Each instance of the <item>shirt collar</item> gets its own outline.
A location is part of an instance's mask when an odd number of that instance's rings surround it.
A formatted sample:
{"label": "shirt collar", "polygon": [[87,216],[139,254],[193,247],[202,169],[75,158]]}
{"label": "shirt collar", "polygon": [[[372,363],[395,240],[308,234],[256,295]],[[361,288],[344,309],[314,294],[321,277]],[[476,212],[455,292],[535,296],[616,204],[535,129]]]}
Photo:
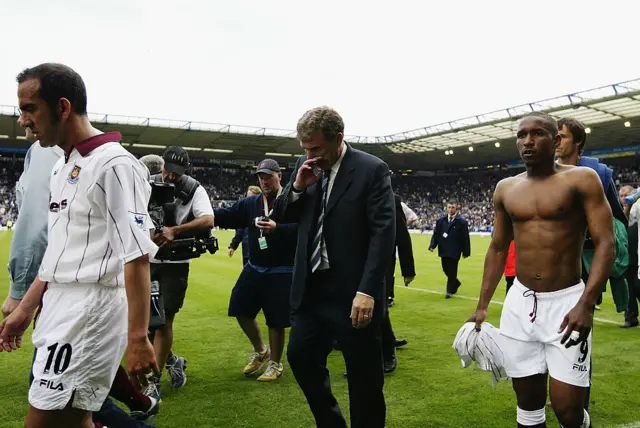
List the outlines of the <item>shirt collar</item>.
{"label": "shirt collar", "polygon": [[340,156],[337,161],[333,164],[331,168],[332,174],[335,177],[339,169],[346,152],[348,148],[347,144],[343,142],[342,151],[341,155]]}
{"label": "shirt collar", "polygon": [[121,134],[118,132],[108,132],[106,133],[100,134],[89,138],[81,142],[77,143],[74,147],[83,157],[87,156],[90,152],[103,145],[110,142],[121,142]]}

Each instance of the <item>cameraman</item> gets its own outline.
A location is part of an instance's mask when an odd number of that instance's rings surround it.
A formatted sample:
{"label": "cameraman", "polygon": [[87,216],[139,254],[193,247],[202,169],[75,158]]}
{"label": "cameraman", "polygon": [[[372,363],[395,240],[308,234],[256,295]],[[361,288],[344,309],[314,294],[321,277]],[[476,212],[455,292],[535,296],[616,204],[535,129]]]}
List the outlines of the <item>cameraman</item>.
{"label": "cameraman", "polygon": [[[164,164],[161,169],[161,173],[151,177],[151,181],[160,181],[174,184],[176,193],[175,210],[169,213],[165,211],[165,223],[160,231],[155,231],[154,240],[158,245],[168,245],[176,239],[198,235],[213,229],[213,211],[209,196],[203,186],[184,173],[190,166],[188,153],[182,147],[168,147],[163,154]],[[155,330],[154,346],[159,369],[166,365],[167,371],[171,379],[172,388],[182,387],[186,382],[186,360],[173,354],[171,350],[173,339],[173,324],[175,316],[183,304],[188,284],[189,266],[190,260],[168,261],[151,258],[151,281],[158,281],[163,298],[166,324]],[[151,381],[144,394],[160,398],[160,374]]]}
{"label": "cameraman", "polygon": [[[221,228],[230,229],[247,228],[249,249],[249,261],[244,267],[232,291],[229,306],[228,316],[236,317],[240,326],[254,347],[254,352],[244,370],[245,375],[254,375],[266,365],[266,370],[257,380],[262,381],[275,381],[282,375],[283,369],[281,361],[285,340],[285,328],[290,327],[290,309],[289,300],[297,238],[297,224],[277,224],[270,218],[275,200],[282,193],[280,166],[275,160],[265,159],[260,163],[256,172],[263,194],[242,199],[229,208],[215,210],[215,224]],[[269,339],[270,347],[265,346],[255,317],[262,308],[269,331]]]}

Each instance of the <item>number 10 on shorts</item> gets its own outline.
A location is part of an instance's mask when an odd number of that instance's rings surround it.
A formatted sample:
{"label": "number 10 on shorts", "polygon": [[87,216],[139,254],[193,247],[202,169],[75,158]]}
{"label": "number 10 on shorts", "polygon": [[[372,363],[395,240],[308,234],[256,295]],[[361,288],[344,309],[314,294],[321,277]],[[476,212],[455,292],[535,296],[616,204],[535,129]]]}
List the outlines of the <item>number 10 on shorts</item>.
{"label": "number 10 on shorts", "polygon": [[58,349],[60,343],[55,343],[47,348],[49,353],[45,367],[43,371],[44,375],[49,374],[53,364],[54,374],[59,375],[66,371],[70,363],[72,352],[72,347],[68,343],[63,345]]}

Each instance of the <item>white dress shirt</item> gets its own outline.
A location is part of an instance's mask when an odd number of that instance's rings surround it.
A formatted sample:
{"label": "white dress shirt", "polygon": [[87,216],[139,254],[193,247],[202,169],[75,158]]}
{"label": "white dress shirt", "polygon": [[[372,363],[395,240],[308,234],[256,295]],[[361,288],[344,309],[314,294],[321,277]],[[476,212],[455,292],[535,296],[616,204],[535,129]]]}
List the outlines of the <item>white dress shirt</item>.
{"label": "white dress shirt", "polygon": [[418,220],[418,217],[416,213],[403,202],[401,202],[401,206],[406,219],[407,225],[409,225]]}

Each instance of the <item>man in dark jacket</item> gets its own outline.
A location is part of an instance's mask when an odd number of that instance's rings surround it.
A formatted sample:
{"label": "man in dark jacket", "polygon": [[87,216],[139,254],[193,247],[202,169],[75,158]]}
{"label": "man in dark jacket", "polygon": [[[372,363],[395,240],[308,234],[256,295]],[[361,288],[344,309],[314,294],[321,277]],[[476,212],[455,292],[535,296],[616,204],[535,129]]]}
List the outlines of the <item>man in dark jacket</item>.
{"label": "man in dark jacket", "polygon": [[[405,286],[408,286],[414,279],[416,275],[414,258],[411,238],[407,226],[407,221],[402,208],[400,196],[395,195],[396,219],[396,241],[397,253],[400,263],[401,271]],[[381,327],[382,331],[382,346],[384,362],[384,373],[391,373],[395,371],[397,367],[396,347],[407,345],[407,340],[397,340],[392,328],[392,326],[389,316],[389,311],[386,311]],[[389,296],[391,296],[395,281],[396,256],[394,252],[393,259],[386,274],[386,289]]]}
{"label": "man in dark jacket", "polygon": [[[232,229],[247,228],[249,248],[249,259],[232,291],[228,315],[237,318],[238,322],[254,347],[254,352],[244,370],[246,376],[256,374],[267,364],[266,371],[257,379],[265,382],[277,380],[283,374],[283,366],[281,362],[285,340],[285,329],[290,327],[290,308],[289,301],[297,236],[297,224],[277,222],[271,219],[275,200],[282,193],[280,165],[274,160],[266,159],[260,163],[256,172],[263,194],[242,199],[229,208],[214,210],[215,224],[221,228]],[[264,344],[256,317],[262,308],[269,331],[270,348]]]}
{"label": "man in dark jacket", "polygon": [[453,201],[449,201],[447,205],[447,215],[442,217],[436,223],[429,248],[429,251],[433,251],[438,246],[438,254],[441,259],[442,268],[447,278],[447,290],[446,299],[451,298],[457,291],[461,284],[457,277],[458,265],[461,256],[465,258],[470,257],[470,238],[468,224],[465,218],[457,214],[457,204]]}
{"label": "man in dark jacket", "polygon": [[[628,228],[628,219],[620,202],[613,177],[613,170],[606,165],[599,162],[598,159],[582,156],[586,142],[587,137],[586,128],[581,122],[576,119],[570,118],[562,118],[557,123],[559,134],[561,138],[560,143],[556,149],[555,153],[559,164],[587,167],[593,169],[597,172],[601,179],[606,198],[612,210],[613,217],[621,222]],[[593,249],[594,245],[589,233],[587,233],[583,247],[583,249]],[[591,387],[588,387],[584,404],[585,410],[588,410],[590,398]],[[586,285],[589,274],[583,263],[582,272],[582,280]],[[601,294],[596,304],[599,305],[602,301],[602,296]],[[590,362],[590,379],[593,366]],[[596,305],[594,309],[600,309]]]}

